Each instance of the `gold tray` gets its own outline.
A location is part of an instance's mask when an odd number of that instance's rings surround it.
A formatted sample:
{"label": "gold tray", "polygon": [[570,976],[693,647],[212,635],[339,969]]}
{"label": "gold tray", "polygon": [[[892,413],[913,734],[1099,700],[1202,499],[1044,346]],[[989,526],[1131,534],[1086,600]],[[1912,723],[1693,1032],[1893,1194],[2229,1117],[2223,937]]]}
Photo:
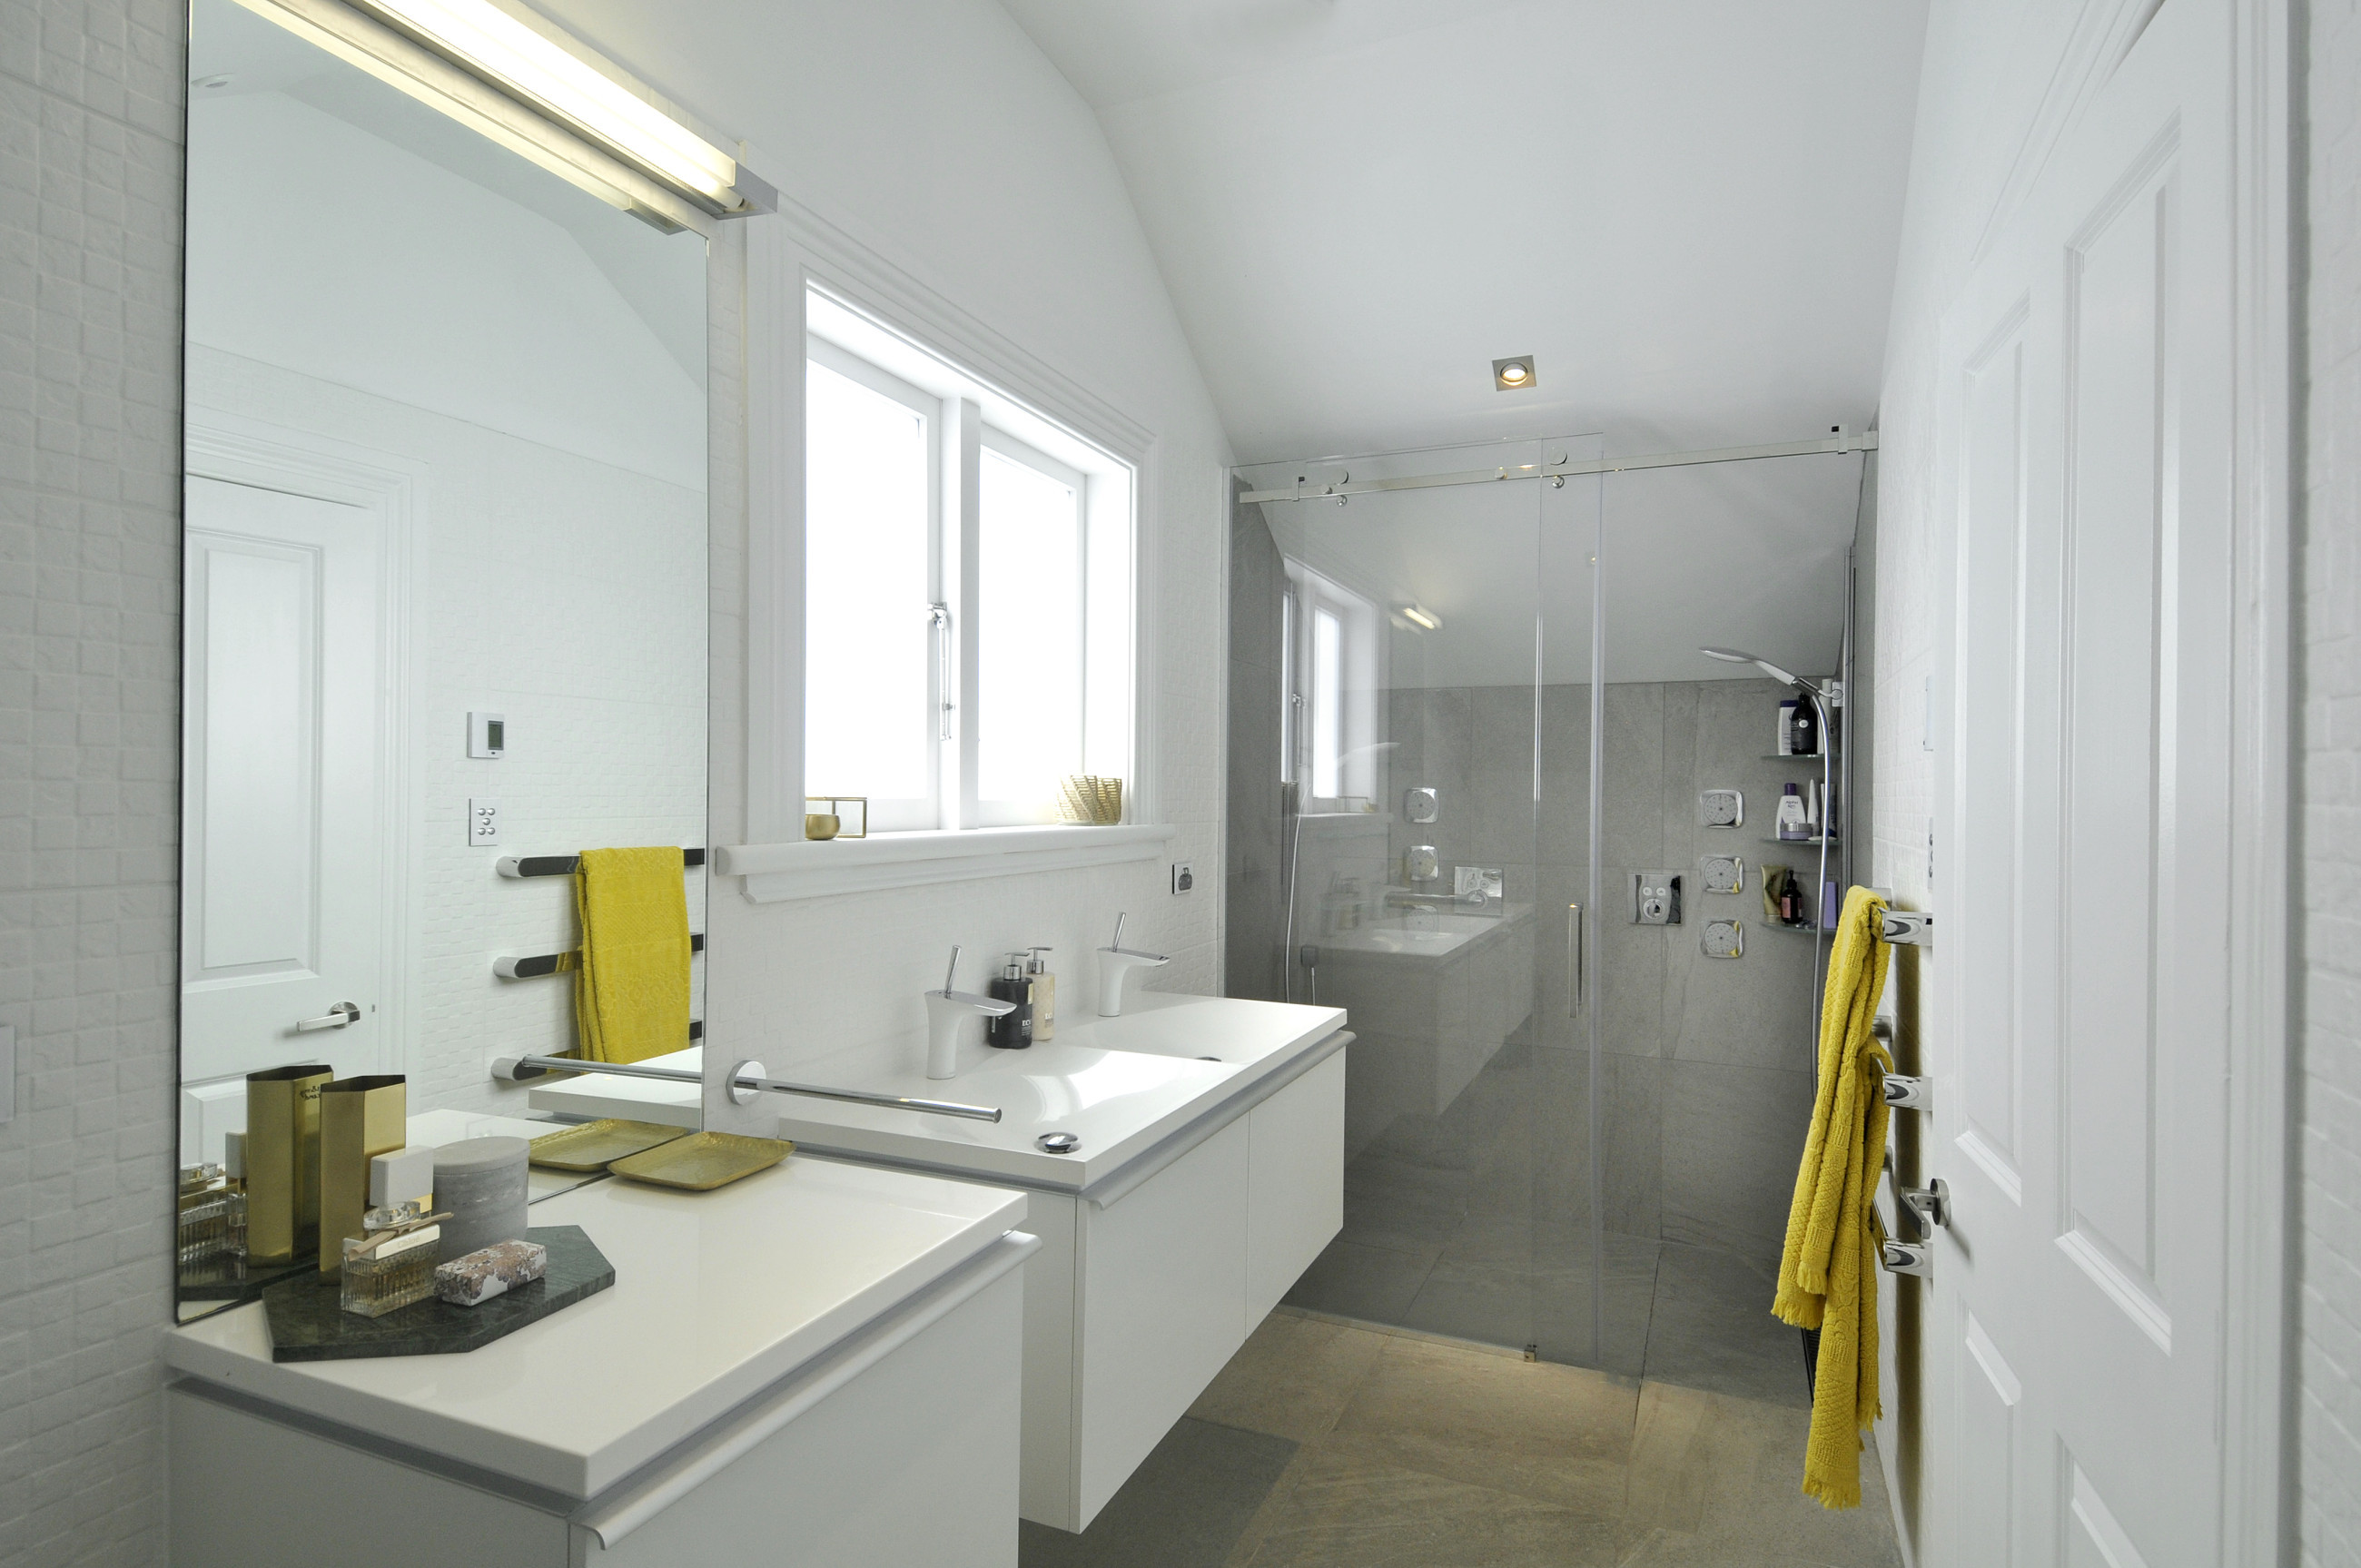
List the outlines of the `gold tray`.
{"label": "gold tray", "polygon": [[782,1162],[794,1148],[791,1142],[713,1132],[701,1132],[678,1138],[652,1149],[610,1163],[612,1174],[645,1183],[696,1191],[711,1190]]}
{"label": "gold tray", "polygon": [[677,1126],[611,1118],[594,1121],[533,1138],[530,1145],[530,1164],[568,1172],[593,1172],[602,1170],[611,1162],[686,1136],[686,1130]]}

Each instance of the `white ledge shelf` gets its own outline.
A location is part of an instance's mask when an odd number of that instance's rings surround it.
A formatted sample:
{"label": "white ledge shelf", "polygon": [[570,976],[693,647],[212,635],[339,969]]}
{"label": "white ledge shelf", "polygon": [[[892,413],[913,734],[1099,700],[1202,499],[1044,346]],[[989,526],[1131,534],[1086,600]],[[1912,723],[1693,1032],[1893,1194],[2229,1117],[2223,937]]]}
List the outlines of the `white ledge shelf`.
{"label": "white ledge shelf", "polygon": [[741,877],[746,897],[756,903],[781,902],[883,889],[1160,859],[1176,830],[1169,825],[1129,824],[1107,827],[1050,826],[881,833],[864,839],[730,846],[716,850],[714,869],[721,875]]}

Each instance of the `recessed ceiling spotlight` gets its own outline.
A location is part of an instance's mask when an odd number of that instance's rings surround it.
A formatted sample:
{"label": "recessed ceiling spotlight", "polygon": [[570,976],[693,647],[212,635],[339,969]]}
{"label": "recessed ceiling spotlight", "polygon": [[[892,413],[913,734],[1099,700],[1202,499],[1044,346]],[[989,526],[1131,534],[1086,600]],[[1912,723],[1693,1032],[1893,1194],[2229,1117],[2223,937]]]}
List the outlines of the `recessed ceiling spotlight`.
{"label": "recessed ceiling spotlight", "polygon": [[1536,384],[1533,356],[1524,355],[1508,358],[1497,359],[1492,362],[1496,389],[1503,390],[1523,389]]}

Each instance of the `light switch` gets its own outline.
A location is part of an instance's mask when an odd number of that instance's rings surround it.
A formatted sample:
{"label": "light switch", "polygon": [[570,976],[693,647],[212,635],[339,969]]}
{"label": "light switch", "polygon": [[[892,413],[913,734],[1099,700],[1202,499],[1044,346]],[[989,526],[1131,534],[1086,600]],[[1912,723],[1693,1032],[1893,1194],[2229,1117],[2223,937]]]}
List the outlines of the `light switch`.
{"label": "light switch", "polygon": [[468,843],[473,846],[496,845],[500,841],[500,807],[495,800],[471,797],[468,802]]}
{"label": "light switch", "polygon": [[501,714],[484,711],[469,711],[467,756],[472,759],[499,759],[505,753],[505,717]]}

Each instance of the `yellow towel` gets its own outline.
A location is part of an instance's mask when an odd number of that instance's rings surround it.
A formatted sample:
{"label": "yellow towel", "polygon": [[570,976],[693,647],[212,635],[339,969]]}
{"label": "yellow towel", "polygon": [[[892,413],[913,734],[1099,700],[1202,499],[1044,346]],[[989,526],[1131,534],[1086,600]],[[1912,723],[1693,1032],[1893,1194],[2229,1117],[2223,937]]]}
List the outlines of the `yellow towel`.
{"label": "yellow towel", "polygon": [[1850,889],[1834,939],[1822,1009],[1817,1090],[1810,1130],[1798,1173],[1773,1311],[1788,1323],[1821,1332],[1802,1490],[1832,1509],[1860,1506],[1859,1437],[1879,1416],[1877,1309],[1878,1245],[1873,1199],[1886,1145],[1888,1114],[1881,1082],[1892,1058],[1871,1031],[1883,983],[1888,946],[1882,938],[1883,901],[1860,886]]}
{"label": "yellow towel", "polygon": [[576,886],[583,947],[575,987],[581,1056],[589,1060],[629,1063],[688,1047],[690,950],[682,850],[675,846],[587,850],[579,856]]}

